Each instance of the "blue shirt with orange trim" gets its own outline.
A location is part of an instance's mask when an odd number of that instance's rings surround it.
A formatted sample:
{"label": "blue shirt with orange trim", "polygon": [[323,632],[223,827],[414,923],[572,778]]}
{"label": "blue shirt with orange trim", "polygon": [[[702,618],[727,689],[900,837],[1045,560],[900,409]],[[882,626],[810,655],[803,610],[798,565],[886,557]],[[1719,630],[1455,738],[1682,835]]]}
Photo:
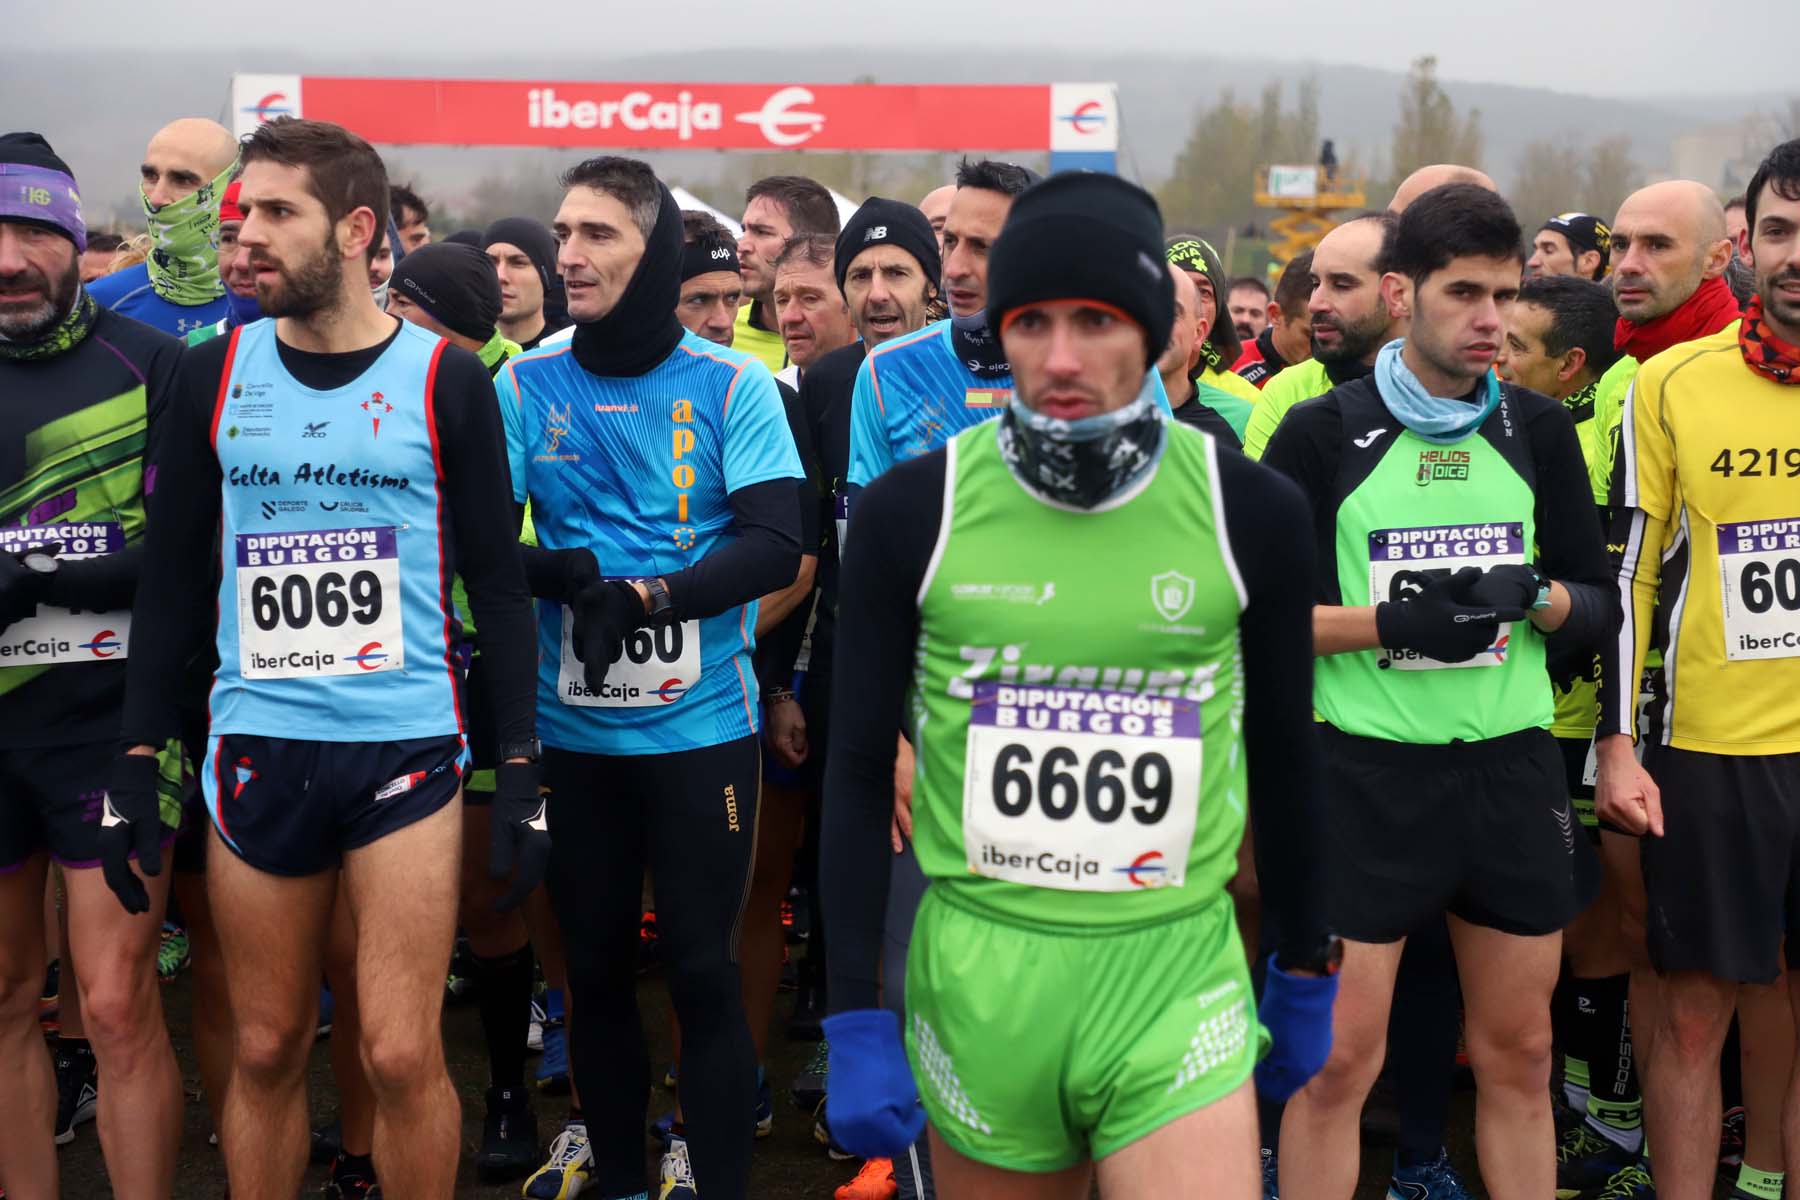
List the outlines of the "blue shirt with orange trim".
{"label": "blue shirt with orange trim", "polygon": [[[579,366],[567,342],[541,347],[509,361],[496,378],[516,501],[530,503],[540,545],[552,550],[587,546],[608,578],[667,576],[702,559],[734,532],[730,493],[760,483],[803,475],[774,378],[755,357],[686,334],[670,356],[642,377],[598,377]],[[751,665],[757,605],[753,602],[711,617],[632,635],[598,694],[587,689],[569,644],[570,621],[561,605],[539,600],[539,730],[543,742],[562,749],[612,755],[667,753],[716,745],[757,732],[756,684]]]}

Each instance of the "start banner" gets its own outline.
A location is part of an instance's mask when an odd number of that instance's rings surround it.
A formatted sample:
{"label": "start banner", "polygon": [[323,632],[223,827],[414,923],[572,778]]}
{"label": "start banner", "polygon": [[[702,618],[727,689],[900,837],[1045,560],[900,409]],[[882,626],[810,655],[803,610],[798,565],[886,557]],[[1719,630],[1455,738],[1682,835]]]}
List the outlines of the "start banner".
{"label": "start banner", "polygon": [[261,122],[283,115],[333,121],[378,144],[538,146],[634,150],[710,149],[723,150],[935,151],[994,150],[1112,153],[1119,146],[1116,86],[1107,82],[1020,85],[731,84],[456,80],[237,74],[232,79],[234,129],[241,136]]}

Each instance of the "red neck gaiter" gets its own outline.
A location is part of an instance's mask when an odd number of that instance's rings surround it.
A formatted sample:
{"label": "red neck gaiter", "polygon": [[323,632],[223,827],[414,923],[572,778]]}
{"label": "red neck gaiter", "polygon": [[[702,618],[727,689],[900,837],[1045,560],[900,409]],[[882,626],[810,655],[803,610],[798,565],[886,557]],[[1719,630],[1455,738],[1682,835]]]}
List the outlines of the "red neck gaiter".
{"label": "red neck gaiter", "polygon": [[1746,363],[1752,371],[1781,384],[1800,385],[1800,348],[1783,340],[1772,332],[1765,323],[1761,295],[1753,297],[1745,311],[1739,335],[1740,349]]}
{"label": "red neck gaiter", "polygon": [[1702,282],[1690,298],[1671,312],[1640,324],[1620,317],[1615,327],[1614,348],[1642,362],[1675,345],[1717,333],[1740,316],[1739,307],[1723,278],[1716,277]]}

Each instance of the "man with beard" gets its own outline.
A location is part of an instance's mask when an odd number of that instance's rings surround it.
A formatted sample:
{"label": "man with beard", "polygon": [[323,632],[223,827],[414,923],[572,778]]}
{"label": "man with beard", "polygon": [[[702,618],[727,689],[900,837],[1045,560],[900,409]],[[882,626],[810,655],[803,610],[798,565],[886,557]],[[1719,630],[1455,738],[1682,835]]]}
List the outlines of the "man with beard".
{"label": "man with beard", "polygon": [[1268,309],[1271,299],[1269,289],[1261,280],[1246,276],[1230,281],[1227,310],[1241,345],[1248,345],[1269,325]]}
{"label": "man with beard", "polygon": [[1398,220],[1392,213],[1371,213],[1348,221],[1327,233],[1313,252],[1311,297],[1307,305],[1311,320],[1311,359],[1285,370],[1263,388],[1246,430],[1244,453],[1257,460],[1286,414],[1297,404],[1347,382],[1369,375],[1381,346],[1406,333],[1406,318],[1391,311],[1381,292],[1382,260]]}
{"label": "man with beard", "polygon": [[647,869],[655,879],[659,945],[683,1038],[678,1070],[683,1124],[675,1125],[662,1162],[661,1198],[747,1195],[757,1068],[734,951],[752,864],[758,812],[758,728],[750,654],[758,598],[791,584],[801,561],[796,487],[803,473],[772,377],[754,356],[695,337],[675,317],[683,248],[680,210],[668,190],[642,161],[612,156],[588,159],[567,170],[555,228],[574,331],[566,345],[539,348],[509,363],[497,379],[516,502],[529,502],[540,547],[527,555],[539,604],[538,687],[552,823],[559,831],[549,878],[580,1022],[569,1042],[587,1121],[563,1134],[590,1142],[592,1187],[608,1198],[646,1192],[642,1138],[649,1094],[649,1064],[635,992],[642,881]]}
{"label": "man with beard", "polygon": [[458,1103],[444,1066],[439,1018],[455,923],[461,778],[467,754],[453,633],[450,574],[461,574],[491,662],[499,753],[491,872],[518,871],[506,902],[516,903],[540,878],[549,853],[537,778],[531,672],[533,627],[491,382],[476,356],[376,309],[367,284],[369,255],[388,214],[387,174],[371,146],[334,124],[283,118],[261,125],[245,140],[240,245],[248,250],[265,319],[193,348],[183,358],[165,425],[148,551],[135,613],[141,635],[130,663],[121,759],[115,761],[108,820],[143,853],[152,746],[174,733],[182,668],[215,626],[218,655],[202,784],[214,831],[206,865],[238,1032],[220,1136],[234,1193],[292,1196],[308,1161],[305,1086],[327,930],[340,889],[357,928],[362,1060],[377,1102],[372,1151],[389,1196],[441,1197],[451,1191],[457,1161]]}
{"label": "man with beard", "polygon": [[145,262],[95,280],[89,291],[99,304],[178,336],[213,323],[227,315],[224,291],[217,264],[218,201],[237,163],[237,145],[223,126],[203,118],[182,118],[164,127],[149,141],[140,170],[140,196],[152,246]]}
{"label": "man with beard", "polygon": [[134,869],[128,845],[116,844],[104,799],[125,691],[125,654],[134,652],[129,610],[141,560],[151,460],[181,347],[174,339],[97,305],[79,282],[85,231],[77,186],[68,168],[38,133],[8,133],[0,138],[0,401],[8,450],[0,466],[0,641],[7,665],[0,669],[0,963],[0,1060],[8,1064],[9,1084],[0,1090],[0,1176],[15,1197],[59,1195],[52,1130],[58,1117],[58,1091],[37,1019],[37,996],[45,974],[42,909],[49,862],[62,866],[69,924],[69,952],[79,978],[91,1052],[67,1055],[107,1072],[97,1109],[108,1173],[122,1196],[170,1196],[181,1120],[180,1076],[165,1028],[156,981],[158,936],[169,887],[160,863],[181,811],[181,755],[158,738]]}

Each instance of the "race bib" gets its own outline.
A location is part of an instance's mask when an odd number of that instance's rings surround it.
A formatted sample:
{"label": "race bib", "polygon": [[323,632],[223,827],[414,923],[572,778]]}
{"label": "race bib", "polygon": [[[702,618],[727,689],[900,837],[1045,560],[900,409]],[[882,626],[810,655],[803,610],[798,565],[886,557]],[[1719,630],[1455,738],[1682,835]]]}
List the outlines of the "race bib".
{"label": "race bib", "polygon": [[1721,524],[1718,528],[1718,554],[1721,576],[1723,625],[1726,658],[1732,661],[1800,657],[1800,517],[1762,521]]}
{"label": "race bib", "polygon": [[1069,687],[1024,687],[989,682],[975,684],[966,749],[963,829],[968,869],[974,874],[1033,886],[1082,892],[1123,892],[1146,887],[1183,886],[1200,797],[1202,752],[1199,702],[1136,693]]}
{"label": "race bib", "polygon": [[[92,612],[40,605],[35,615],[12,624],[0,636],[0,666],[44,666],[125,659],[128,653],[130,611]],[[33,547],[59,546],[55,556],[63,561],[96,558],[125,549],[125,539],[121,525],[114,522],[74,522],[25,528],[13,527],[0,529],[0,552],[19,554]]]}
{"label": "race bib", "polygon": [[368,674],[404,668],[404,644],[396,526],[369,528],[237,535],[235,548],[240,670],[245,679],[279,679]]}
{"label": "race bib", "polygon": [[[1421,591],[1431,581],[1470,566],[1485,570],[1502,564],[1524,564],[1527,554],[1521,522],[1460,524],[1374,530],[1369,535],[1369,604],[1404,600]],[[1410,650],[1381,647],[1381,666],[1412,670],[1500,666],[1505,660],[1513,624],[1501,623],[1494,644],[1465,662],[1446,663]]]}
{"label": "race bib", "polygon": [[677,703],[700,679],[702,658],[699,622],[692,619],[658,629],[642,628],[630,632],[611,661],[598,693],[586,687],[583,665],[573,652],[573,610],[563,607],[558,697],[565,705],[614,708],[658,707]]}

